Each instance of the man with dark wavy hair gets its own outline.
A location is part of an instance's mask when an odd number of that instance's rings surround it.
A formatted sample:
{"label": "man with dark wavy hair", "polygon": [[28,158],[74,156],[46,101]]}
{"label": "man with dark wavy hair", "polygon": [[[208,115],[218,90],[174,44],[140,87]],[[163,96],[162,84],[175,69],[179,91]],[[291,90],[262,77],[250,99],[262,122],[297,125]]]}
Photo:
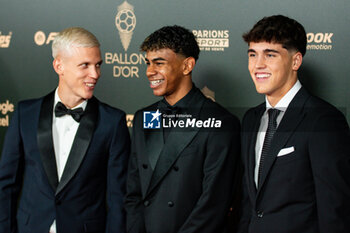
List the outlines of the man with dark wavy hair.
{"label": "man with dark wavy hair", "polygon": [[302,25],[293,19],[280,15],[262,18],[249,32],[243,35],[243,39],[248,43],[249,71],[258,93],[265,95],[265,103],[251,109],[245,114],[242,124],[242,153],[245,172],[243,182],[244,186],[242,213],[239,232],[244,233],[343,233],[350,232],[350,137],[348,124],[342,113],[330,104],[310,94],[298,80],[298,72],[306,51],[306,34]]}
{"label": "man with dark wavy hair", "polygon": [[[192,72],[199,54],[199,48],[193,34],[185,28],[177,26],[168,26],[160,29],[148,36],[140,47],[146,53],[147,69],[146,74],[149,80],[154,95],[165,98],[135,113],[132,143],[132,150],[128,173],[126,202],[128,232],[137,233],[149,232],[156,233],[176,233],[180,232],[203,233],[218,233],[226,231],[227,218],[232,200],[236,177],[235,173],[240,151],[239,120],[218,104],[206,98],[192,82]],[[154,113],[152,119],[160,118],[161,127],[157,129],[147,129],[144,122],[145,114]]]}

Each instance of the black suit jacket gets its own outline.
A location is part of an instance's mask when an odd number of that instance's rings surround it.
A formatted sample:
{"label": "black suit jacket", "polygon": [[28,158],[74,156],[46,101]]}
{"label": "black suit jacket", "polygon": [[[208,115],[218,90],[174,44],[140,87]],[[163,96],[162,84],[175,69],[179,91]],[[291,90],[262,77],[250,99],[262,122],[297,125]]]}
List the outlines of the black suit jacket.
{"label": "black suit jacket", "polygon": [[94,97],[89,100],[78,129],[63,173],[59,183],[58,178],[52,136],[52,122],[54,91],[43,98],[20,102],[6,134],[0,165],[0,233],[24,232],[47,233],[55,218],[58,233],[107,232],[125,232],[125,216],[122,203],[125,192],[125,181],[130,142],[125,120],[125,113],[100,102]]}
{"label": "black suit jacket", "polygon": [[[194,96],[185,112],[198,119],[204,119],[213,118],[222,120],[222,127],[215,129],[193,128],[173,128],[163,145],[163,130],[143,129],[143,111],[157,111],[158,102],[135,113],[132,148],[127,185],[126,207],[127,211],[127,224],[128,232],[139,233],[145,232],[160,233],[175,233],[179,232],[204,233],[218,233],[224,231],[234,188],[234,176],[240,153],[239,122],[234,116],[217,104],[204,97],[197,88]],[[148,158],[153,153],[161,153],[153,172]]]}
{"label": "black suit jacket", "polygon": [[[298,232],[307,233],[350,233],[350,141],[349,128],[345,118],[337,109],[324,101],[309,94],[305,89],[301,88],[290,104],[283,117],[274,136],[268,156],[265,161],[261,177],[261,183],[257,189],[254,182],[255,148],[257,134],[260,124],[261,117],[265,110],[265,103],[248,111],[244,117],[242,124],[242,152],[245,172],[244,177],[244,197],[243,212],[239,232],[260,233],[294,233]],[[286,148],[294,148],[293,152],[278,157],[279,152]]]}

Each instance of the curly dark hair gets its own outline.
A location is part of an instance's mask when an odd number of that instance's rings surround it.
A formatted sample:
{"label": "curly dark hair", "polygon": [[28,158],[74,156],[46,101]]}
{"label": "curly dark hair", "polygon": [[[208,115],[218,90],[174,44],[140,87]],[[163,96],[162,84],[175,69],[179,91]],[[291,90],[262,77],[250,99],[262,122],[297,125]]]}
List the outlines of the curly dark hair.
{"label": "curly dark hair", "polygon": [[253,42],[263,42],[263,41],[282,44],[282,46],[288,50],[292,50],[294,49],[299,52],[304,56],[306,52],[307,39],[305,29],[300,23],[295,20],[282,15],[272,15],[274,16],[265,17],[256,23],[251,30],[243,35],[244,41],[248,43]]}
{"label": "curly dark hair", "polygon": [[146,38],[140,46],[140,50],[144,52],[158,50],[166,48],[170,49],[176,53],[184,55],[186,57],[193,57],[196,61],[199,55],[200,50],[195,37],[192,32],[185,28],[180,26],[175,25],[173,26],[165,26],[154,32]]}

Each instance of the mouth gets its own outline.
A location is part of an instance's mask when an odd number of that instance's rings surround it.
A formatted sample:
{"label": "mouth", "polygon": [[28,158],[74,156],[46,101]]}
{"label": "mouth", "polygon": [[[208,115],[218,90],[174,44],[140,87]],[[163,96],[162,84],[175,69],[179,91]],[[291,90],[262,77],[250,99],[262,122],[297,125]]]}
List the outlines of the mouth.
{"label": "mouth", "polygon": [[164,79],[160,79],[156,80],[150,80],[150,86],[151,88],[155,88],[162,84],[164,81]]}
{"label": "mouth", "polygon": [[257,80],[264,80],[268,79],[271,75],[270,73],[255,73],[255,76]]}
{"label": "mouth", "polygon": [[93,87],[97,84],[95,83],[85,83],[86,86],[90,88],[95,88]]}

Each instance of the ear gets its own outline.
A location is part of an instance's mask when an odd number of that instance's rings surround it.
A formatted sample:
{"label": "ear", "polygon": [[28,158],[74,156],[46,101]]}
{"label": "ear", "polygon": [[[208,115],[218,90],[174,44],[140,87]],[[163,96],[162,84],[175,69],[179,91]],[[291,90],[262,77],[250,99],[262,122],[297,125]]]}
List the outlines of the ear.
{"label": "ear", "polygon": [[300,67],[301,66],[303,57],[301,53],[300,52],[296,52],[293,56],[293,62],[292,69],[295,71],[297,71]]}
{"label": "ear", "polygon": [[184,62],[184,67],[183,74],[185,75],[189,75],[192,71],[194,67],[196,62],[194,58],[193,57],[189,57],[185,59]]}
{"label": "ear", "polygon": [[55,71],[59,76],[63,75],[63,69],[64,71],[62,61],[59,57],[57,59],[56,57],[53,61],[53,67]]}

